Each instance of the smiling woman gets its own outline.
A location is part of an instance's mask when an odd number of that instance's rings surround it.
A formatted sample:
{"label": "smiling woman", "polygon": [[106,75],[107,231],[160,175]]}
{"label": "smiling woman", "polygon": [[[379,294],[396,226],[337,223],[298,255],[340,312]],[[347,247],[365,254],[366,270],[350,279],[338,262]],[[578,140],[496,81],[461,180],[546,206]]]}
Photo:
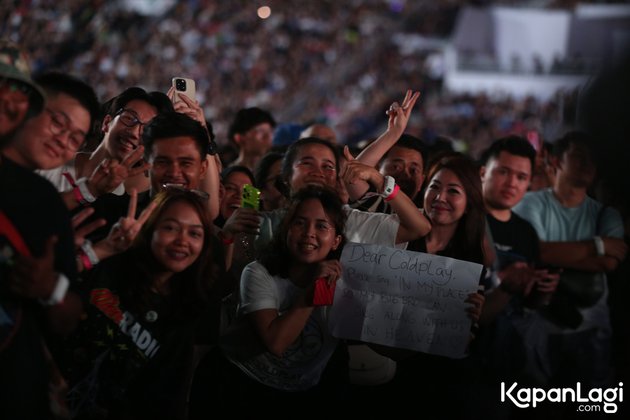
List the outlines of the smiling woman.
{"label": "smiling woman", "polygon": [[211,297],[218,286],[219,267],[212,256],[217,251],[211,243],[211,222],[208,216],[207,201],[195,193],[181,189],[166,189],[154,198],[155,208],[142,227],[129,250],[98,264],[84,281],[85,295],[89,297],[85,318],[69,341],[62,369],[70,385],[69,399],[75,406],[71,407],[78,415],[96,409],[108,413],[109,418],[183,418],[188,381],[196,329],[204,318],[202,329],[206,331],[216,331],[214,316],[204,316],[212,313]]}
{"label": "smiling woman", "polygon": [[[220,356],[221,361],[211,380],[221,384],[221,390],[213,390],[212,405],[231,402],[264,399],[268,402],[309,402],[316,396],[326,399],[340,396],[337,392],[344,386],[343,377],[347,375],[347,366],[339,366],[339,371],[334,371],[335,378],[326,386],[320,382],[338,343],[328,329],[327,306],[330,302],[318,301],[316,290],[331,290],[341,274],[341,266],[338,259],[344,240],[343,233],[346,216],[339,198],[334,191],[322,187],[310,186],[297,192],[266,256],[248,265],[242,273],[239,299],[238,319],[223,338],[224,353],[228,360]],[[218,357],[214,354],[203,363],[217,364]]]}

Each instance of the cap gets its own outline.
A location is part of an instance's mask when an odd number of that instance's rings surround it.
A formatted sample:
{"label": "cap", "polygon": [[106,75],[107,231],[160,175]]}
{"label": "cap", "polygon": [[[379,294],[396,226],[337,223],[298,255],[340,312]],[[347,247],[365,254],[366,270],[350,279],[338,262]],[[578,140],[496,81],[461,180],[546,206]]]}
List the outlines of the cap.
{"label": "cap", "polygon": [[32,81],[30,74],[30,70],[26,54],[13,42],[6,40],[0,40],[0,77],[16,80],[24,83],[33,88],[33,94],[31,98],[33,105],[40,110],[43,106],[45,95],[43,90],[36,84]]}

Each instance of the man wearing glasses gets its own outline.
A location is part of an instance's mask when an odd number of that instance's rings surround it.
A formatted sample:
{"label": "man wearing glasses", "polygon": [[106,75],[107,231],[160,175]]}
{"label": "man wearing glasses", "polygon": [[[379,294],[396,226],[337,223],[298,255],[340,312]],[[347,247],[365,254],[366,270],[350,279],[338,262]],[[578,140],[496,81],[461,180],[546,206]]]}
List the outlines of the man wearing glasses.
{"label": "man wearing glasses", "polygon": [[62,194],[64,201],[69,209],[94,202],[98,197],[110,192],[119,196],[134,189],[141,191],[148,189],[148,181],[143,172],[148,169],[148,164],[138,164],[142,158],[143,148],[141,144],[141,137],[145,126],[151,119],[160,113],[173,110],[172,104],[166,95],[160,92],[148,92],[138,87],[130,87],[105,104],[106,113],[100,125],[101,140],[94,151],[79,152],[79,145],[73,143],[73,155],[65,165],[39,173],[51,181]]}
{"label": "man wearing glasses", "polygon": [[50,359],[44,343],[42,331],[46,329],[53,334],[72,327],[73,316],[78,316],[79,305],[66,293],[70,284],[76,277],[76,268],[73,233],[69,214],[56,190],[33,170],[51,168],[62,164],[73,155],[73,143],[82,143],[98,111],[98,102],[93,90],[87,84],[67,75],[52,72],[36,79],[48,98],[45,102],[41,88],[31,81],[24,58],[13,59],[20,55],[18,47],[0,43],[0,130],[3,136],[3,143],[0,147],[0,373],[0,418],[51,418],[50,386],[54,384]]}

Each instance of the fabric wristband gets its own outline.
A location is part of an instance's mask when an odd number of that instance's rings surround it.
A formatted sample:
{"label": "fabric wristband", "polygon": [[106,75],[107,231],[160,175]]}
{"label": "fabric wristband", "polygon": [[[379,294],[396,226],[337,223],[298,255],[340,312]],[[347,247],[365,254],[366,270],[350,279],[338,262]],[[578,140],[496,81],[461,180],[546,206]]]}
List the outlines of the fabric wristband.
{"label": "fabric wristband", "polygon": [[605,245],[603,239],[599,236],[594,236],[593,239],[595,245],[596,251],[598,256],[602,256],[605,255]]}
{"label": "fabric wristband", "polygon": [[87,240],[85,240],[85,241],[81,247],[81,248],[88,257],[93,266],[97,264],[101,261],[100,260],[93,249],[91,241]]}
{"label": "fabric wristband", "polygon": [[78,191],[79,190],[84,202],[81,203],[83,204],[93,203],[96,199],[94,196],[89,190],[87,186],[87,179],[88,178],[84,177],[79,179],[76,183],[76,187],[78,187]]}
{"label": "fabric wristband", "polygon": [[40,303],[47,306],[52,306],[61,303],[64,299],[67,291],[69,287],[70,283],[67,277],[63,273],[59,273],[56,285],[50,297],[45,300],[40,298]]}
{"label": "fabric wristband", "polygon": [[227,238],[224,236],[222,232],[221,231],[218,235],[224,245],[232,245],[234,242],[234,238]]}
{"label": "fabric wristband", "polygon": [[88,258],[89,262],[92,267],[99,263],[101,261],[100,260],[93,248],[91,241],[87,240],[85,240],[85,241],[81,247],[81,251],[82,249],[84,255]]}
{"label": "fabric wristband", "polygon": [[92,269],[94,267],[93,266],[87,254],[81,249],[78,252],[78,256],[83,266],[84,270],[88,271]]}

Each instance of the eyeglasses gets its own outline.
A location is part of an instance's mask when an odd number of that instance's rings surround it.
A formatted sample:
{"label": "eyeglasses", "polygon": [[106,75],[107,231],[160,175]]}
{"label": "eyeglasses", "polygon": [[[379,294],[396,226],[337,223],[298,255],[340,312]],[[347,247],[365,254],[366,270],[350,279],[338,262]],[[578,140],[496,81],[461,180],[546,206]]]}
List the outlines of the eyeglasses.
{"label": "eyeglasses", "polygon": [[178,192],[190,193],[194,194],[204,200],[208,200],[210,196],[207,192],[201,190],[195,189],[189,189],[179,184],[166,183],[161,185],[165,190],[180,191]]}
{"label": "eyeglasses", "polygon": [[49,115],[51,120],[50,131],[54,136],[59,136],[69,132],[67,147],[69,150],[76,151],[80,148],[84,141],[86,134],[79,130],[71,131],[70,127],[71,123],[70,118],[65,113],[51,110],[52,109],[46,107],[45,110]]}
{"label": "eyeglasses", "polygon": [[132,128],[139,125],[142,130],[149,122],[142,122],[133,111],[123,108],[122,108],[115,114],[119,116],[119,120],[127,127]]}

